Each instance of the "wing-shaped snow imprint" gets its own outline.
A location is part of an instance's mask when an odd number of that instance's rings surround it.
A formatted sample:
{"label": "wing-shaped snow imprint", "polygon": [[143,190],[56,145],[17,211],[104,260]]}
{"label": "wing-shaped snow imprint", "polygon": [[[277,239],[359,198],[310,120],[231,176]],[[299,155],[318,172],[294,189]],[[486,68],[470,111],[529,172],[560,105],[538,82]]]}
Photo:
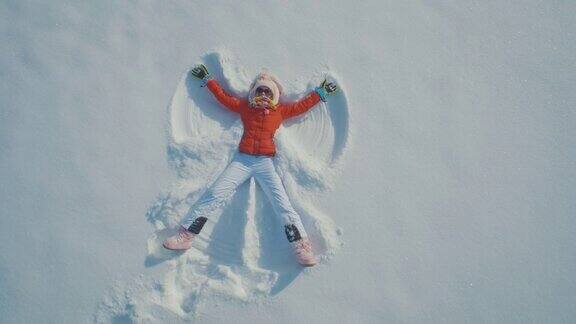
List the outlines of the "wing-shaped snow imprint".
{"label": "wing-shaped snow imprint", "polygon": [[[103,300],[96,315],[96,322],[128,320],[138,322],[174,319],[191,319],[197,315],[202,305],[221,298],[246,302],[263,295],[276,294],[293,281],[303,269],[296,263],[284,234],[283,229],[262,191],[253,179],[240,186],[230,202],[211,216],[190,250],[180,253],[165,250],[161,243],[173,230],[192,204],[215,179],[233,157],[242,132],[242,126],[239,117],[218,106],[211,93],[204,88],[187,72],[180,81],[168,109],[168,157],[180,178],[170,191],[163,194],[148,211],[147,218],[157,231],[148,239],[148,256],[145,262],[149,267],[166,261],[170,270],[158,281],[147,280],[141,277],[130,283],[119,283]],[[323,264],[341,245],[341,232],[331,219],[314,207],[313,200],[331,187],[349,140],[349,112],[344,90],[302,116],[286,121],[276,135],[278,153],[275,164],[293,203],[301,217],[320,260]],[[239,64],[235,64],[229,55],[211,52],[203,57],[203,62],[228,91],[240,96],[246,96],[252,80]],[[295,100],[310,91],[326,77],[339,83],[332,73],[320,73],[303,89],[294,83],[285,85],[285,93],[281,100]]]}

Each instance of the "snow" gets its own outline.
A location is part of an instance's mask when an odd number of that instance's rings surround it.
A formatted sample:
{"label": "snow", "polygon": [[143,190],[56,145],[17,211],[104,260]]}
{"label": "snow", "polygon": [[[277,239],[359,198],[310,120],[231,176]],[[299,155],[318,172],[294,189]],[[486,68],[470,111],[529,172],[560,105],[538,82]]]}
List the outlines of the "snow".
{"label": "snow", "polygon": [[[0,281],[0,317],[3,323],[172,322],[185,320],[211,323],[236,322],[336,323],[353,322],[459,323],[464,322],[574,322],[576,256],[574,252],[576,168],[575,124],[576,42],[574,37],[576,5],[570,2],[538,1],[509,2],[441,1],[290,2],[214,1],[207,3],[146,1],[123,3],[104,1],[86,3],[26,1],[0,2]],[[287,124],[278,132],[279,156],[277,166],[323,260],[313,269],[302,270],[289,259],[289,252],[262,193],[254,182],[247,182],[210,222],[193,249],[183,254],[171,254],[158,247],[163,236],[230,159],[242,129],[234,115],[218,107],[205,90],[186,80],[190,66],[205,61],[232,93],[245,94],[252,78],[264,67],[279,76],[290,101],[312,89],[325,74],[336,80],[343,91],[304,117]]]}
{"label": "snow", "polygon": [[[118,316],[128,316],[135,320],[160,320],[153,315],[155,305],[161,305],[180,319],[194,319],[215,296],[246,302],[278,294],[302,272],[302,268],[295,263],[281,223],[272,216],[274,212],[261,190],[253,180],[243,184],[231,202],[214,210],[203,230],[195,240],[192,249],[183,254],[165,250],[161,244],[167,236],[172,234],[191,205],[224,169],[235,153],[242,131],[242,126],[238,116],[219,107],[210,93],[188,73],[184,73],[169,107],[169,158],[180,178],[167,193],[162,195],[148,213],[148,220],[157,231],[148,240],[147,266],[152,266],[165,262],[169,262],[169,270],[163,278],[143,289],[141,281],[134,283],[140,290],[126,298],[126,291],[131,291],[132,287],[114,290],[101,305],[96,318],[97,322],[109,322]],[[323,103],[304,116],[290,120],[279,131],[276,141],[279,151],[276,166],[294,205],[307,229],[319,260],[326,262],[341,246],[341,229],[337,228],[331,219],[314,207],[313,201],[331,187],[347,145],[349,112],[343,89],[327,103]],[[204,62],[217,79],[226,85],[239,85],[240,89],[229,88],[229,92],[246,97],[251,82],[230,55],[214,52],[206,55]],[[290,84],[285,87],[281,100],[295,100],[312,90],[321,80],[317,78],[303,94],[292,93]],[[337,82],[327,71],[321,75]],[[127,305],[136,305],[138,310],[127,309]]]}

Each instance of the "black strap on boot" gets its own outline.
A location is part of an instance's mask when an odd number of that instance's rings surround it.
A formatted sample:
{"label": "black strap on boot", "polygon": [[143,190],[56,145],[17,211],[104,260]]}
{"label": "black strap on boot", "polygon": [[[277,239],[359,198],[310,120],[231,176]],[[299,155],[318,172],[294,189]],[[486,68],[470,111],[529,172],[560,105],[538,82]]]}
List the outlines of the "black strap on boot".
{"label": "black strap on boot", "polygon": [[302,239],[301,234],[300,234],[298,229],[297,228],[294,224],[288,224],[290,225],[285,225],[285,233],[289,242],[294,242],[299,240]]}

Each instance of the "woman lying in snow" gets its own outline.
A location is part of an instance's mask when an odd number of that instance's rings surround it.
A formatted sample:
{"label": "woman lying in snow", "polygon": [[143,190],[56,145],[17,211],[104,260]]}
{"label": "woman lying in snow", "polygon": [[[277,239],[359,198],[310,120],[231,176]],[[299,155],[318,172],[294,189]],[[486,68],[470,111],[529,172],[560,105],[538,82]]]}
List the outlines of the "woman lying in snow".
{"label": "woman lying in snow", "polygon": [[234,112],[240,114],[244,128],[244,132],[239,145],[239,152],[215,182],[190,209],[182,221],[178,234],[166,239],[163,244],[165,248],[173,250],[185,250],[190,248],[193,238],[199,233],[207,220],[206,216],[232,196],[238,186],[253,176],[260,185],[269,199],[275,212],[282,220],[287,238],[291,245],[299,263],[304,266],[313,266],[316,262],[310,243],[300,218],[291,204],[281,180],[274,167],[273,158],[275,154],[274,134],[283,120],[303,113],[309,110],[321,100],[326,101],[327,96],[337,90],[336,84],[325,81],[311,93],[299,101],[292,103],[278,103],[282,88],[276,79],[265,73],[261,73],[252,84],[248,98],[237,98],[226,93],[217,82],[212,78],[204,65],[198,65],[190,71],[194,77],[201,79],[222,105]]}

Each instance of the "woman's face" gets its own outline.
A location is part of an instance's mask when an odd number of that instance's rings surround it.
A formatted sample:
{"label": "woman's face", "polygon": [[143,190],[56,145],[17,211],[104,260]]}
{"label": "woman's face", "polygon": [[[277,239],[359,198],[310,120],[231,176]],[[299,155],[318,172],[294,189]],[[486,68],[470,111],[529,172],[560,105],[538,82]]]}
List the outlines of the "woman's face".
{"label": "woman's face", "polygon": [[272,99],[273,95],[273,94],[272,90],[265,86],[259,86],[256,90],[255,94],[256,94],[257,97],[264,96],[262,97],[267,97],[268,99]]}

